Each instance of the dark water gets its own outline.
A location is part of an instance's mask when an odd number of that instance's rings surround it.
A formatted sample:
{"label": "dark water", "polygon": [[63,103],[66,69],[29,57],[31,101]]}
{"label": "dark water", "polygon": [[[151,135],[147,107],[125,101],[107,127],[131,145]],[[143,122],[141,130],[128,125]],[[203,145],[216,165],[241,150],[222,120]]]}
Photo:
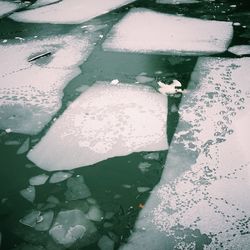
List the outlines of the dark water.
{"label": "dark water", "polygon": [[[167,152],[162,150],[159,154],[159,159],[147,160],[143,158],[149,152],[137,153],[122,157],[113,158],[96,164],[92,166],[76,169],[71,171],[74,176],[80,175],[84,177],[85,182],[91,192],[91,197],[95,199],[103,212],[113,212],[113,217],[95,223],[98,230],[96,239],[86,245],[74,245],[69,249],[98,249],[97,242],[102,235],[108,235],[115,243],[115,249],[126,241],[132,230],[137,216],[151,192],[138,193],[137,187],[148,187],[152,189],[159,181],[165,162]],[[34,203],[29,202],[20,196],[19,191],[27,187],[30,177],[44,173],[44,171],[36,167],[26,158],[25,154],[17,155],[17,151],[20,146],[28,137],[24,135],[0,131],[0,197],[1,201],[0,212],[0,231],[2,235],[2,244],[1,249],[64,249],[63,247],[55,244],[49,237],[47,232],[38,232],[21,224],[19,220],[33,209],[40,208],[46,210],[43,206],[49,194],[59,198],[60,202],[54,209],[55,213],[65,209],[81,208],[89,206],[85,200],[71,201],[66,201],[64,194],[67,189],[66,181],[56,184],[45,184],[36,188],[36,197]],[[69,103],[76,99],[80,94],[76,89],[84,84],[90,86],[98,80],[107,81],[118,79],[122,82],[130,83],[134,81],[134,77],[143,72],[156,79],[151,85],[156,89],[156,81],[160,80],[168,82],[175,78],[184,83],[184,88],[186,88],[197,57],[180,57],[162,55],[115,53],[102,51],[100,42],[95,47],[93,52],[85,63],[81,67],[82,73],[70,82],[64,90],[63,104],[56,117],[61,115]],[[250,43],[250,4],[246,1],[208,1],[196,4],[174,5],[165,5],[157,4],[153,1],[143,0],[129,5],[97,18],[89,23],[98,21],[106,24],[105,33],[107,34],[114,24],[119,20],[133,7],[144,7],[165,13],[178,14],[205,19],[238,22],[242,25],[234,27],[234,37],[231,45],[246,44]],[[57,34],[66,34],[80,25],[62,25],[17,23],[6,17],[0,20],[0,39],[13,39],[17,36],[27,38],[34,36],[47,37]],[[167,132],[170,143],[178,122],[178,113],[171,112],[170,108],[174,103],[178,107],[182,96],[177,97],[168,97],[169,112],[168,117]],[[48,124],[42,132],[35,136],[30,137],[31,141],[31,146],[35,145],[46,132],[51,124]],[[138,167],[141,162],[149,162],[151,166],[148,172],[142,173]],[[20,145],[6,145],[6,141],[18,141]],[[227,52],[219,56],[230,57],[236,57]],[[163,71],[160,75],[155,74],[156,71]],[[234,4],[237,7],[229,7]]]}

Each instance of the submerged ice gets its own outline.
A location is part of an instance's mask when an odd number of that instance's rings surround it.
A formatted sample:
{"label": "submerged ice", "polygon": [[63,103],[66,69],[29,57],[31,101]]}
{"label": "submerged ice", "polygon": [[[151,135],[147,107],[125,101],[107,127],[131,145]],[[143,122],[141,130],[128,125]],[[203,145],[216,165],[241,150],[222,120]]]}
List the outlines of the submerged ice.
{"label": "submerged ice", "polygon": [[[63,93],[63,89],[71,79],[80,73],[79,64],[86,60],[94,45],[91,43],[98,39],[94,34],[90,36],[77,34],[72,31],[72,34],[63,36],[57,36],[46,39],[19,42],[11,41],[8,44],[0,45],[1,63],[0,72],[0,129],[9,129],[13,132],[28,134],[35,134],[41,131],[44,127],[61,107],[61,100]],[[28,59],[46,52],[51,52],[46,57],[38,58],[37,60],[31,61]]]}
{"label": "submerged ice", "polygon": [[[166,165],[160,183],[154,189],[136,223],[136,231],[130,238],[129,243],[121,249],[198,249],[241,249],[250,247],[249,225],[250,205],[248,195],[250,189],[249,174],[250,161],[249,152],[249,127],[250,95],[249,78],[250,58],[235,59],[217,58],[200,58],[193,72],[189,86],[189,91],[182,100],[180,111],[180,120],[168,153]],[[174,238],[174,246],[170,245]]]}
{"label": "submerged ice", "polygon": [[78,99],[74,101],[57,121],[53,125],[46,135],[42,139],[28,154],[28,158],[41,168],[50,171],[75,168],[94,164],[98,162],[112,157],[128,155],[133,152],[166,150],[168,148],[166,134],[167,106],[167,98],[151,88],[145,86],[124,84],[111,85],[107,83],[97,83],[85,91]]}
{"label": "submerged ice", "polygon": [[54,23],[58,24],[63,23],[68,24],[66,23],[72,24],[81,23],[89,20],[95,17],[106,13],[112,10],[122,6],[130,3],[135,0],[102,0],[101,2],[98,0],[74,0],[74,3],[70,0],[59,1],[55,4],[24,11],[13,14],[11,17],[13,20],[18,21],[32,23]]}
{"label": "submerged ice", "polygon": [[157,53],[188,55],[201,54],[211,54],[224,52],[227,48],[233,36],[233,30],[232,23],[230,22],[203,20],[195,18],[184,17],[166,14],[161,13],[142,8],[137,8],[131,10],[118,24],[114,26],[103,45],[104,50],[146,53]]}

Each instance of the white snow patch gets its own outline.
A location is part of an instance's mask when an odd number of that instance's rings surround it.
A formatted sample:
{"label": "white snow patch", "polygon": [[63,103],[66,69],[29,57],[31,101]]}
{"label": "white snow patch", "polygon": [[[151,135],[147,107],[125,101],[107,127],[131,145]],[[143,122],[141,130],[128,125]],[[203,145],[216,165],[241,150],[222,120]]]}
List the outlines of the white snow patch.
{"label": "white snow patch", "polygon": [[[67,84],[71,80],[80,73],[79,64],[86,60],[93,48],[92,42],[98,38],[93,35],[91,36],[75,34],[72,31],[72,35],[58,36],[47,39],[29,41],[20,43],[12,40],[8,45],[0,45],[1,62],[0,73],[0,129],[7,129],[15,132],[27,134],[37,134],[48,123],[53,115],[61,108],[61,100],[63,93],[63,89]],[[33,61],[29,61],[29,59],[45,52],[50,52],[51,54]]]}
{"label": "white snow patch", "polygon": [[238,46],[233,46],[228,49],[228,51],[234,54],[239,56],[250,55],[250,45],[236,45]]}
{"label": "white snow patch", "polygon": [[167,99],[163,96],[155,92],[152,88],[141,86],[125,84],[111,85],[107,83],[97,83],[86,91],[76,100],[72,103],[60,118],[56,121],[48,132],[36,146],[28,154],[28,158],[38,166],[49,171],[75,168],[90,165],[112,157],[127,155],[133,152],[166,150],[168,148],[166,132],[167,110]]}
{"label": "white snow patch", "polygon": [[250,205],[248,197],[250,189],[249,176],[250,178],[249,133],[250,92],[249,77],[250,58],[235,59],[223,58],[199,58],[193,73],[189,85],[190,92],[183,97],[180,108],[180,118],[178,126],[170,147],[161,181],[154,189],[144,208],[140,214],[135,227],[136,231],[130,238],[128,244],[121,249],[168,249],[167,243],[170,239],[175,245],[171,245],[171,249],[193,249],[200,247],[207,249],[244,249],[250,243],[249,230]]}
{"label": "white snow patch", "polygon": [[74,0],[74,3],[72,3],[72,0],[64,0],[60,2],[52,5],[41,7],[36,9],[28,10],[17,13],[10,16],[13,20],[22,22],[35,23],[45,23],[68,24],[75,24],[84,22],[89,20],[100,15],[107,13],[112,10],[122,6],[130,3],[135,0],[102,0],[101,2],[98,0]]}
{"label": "white snow patch", "polygon": [[40,175],[34,176],[29,179],[29,184],[33,186],[36,186],[45,184],[45,183],[49,177],[50,176],[45,175],[47,174],[44,174]]}
{"label": "white snow patch", "polygon": [[227,48],[233,36],[233,28],[231,22],[215,21],[203,20],[195,18],[184,17],[166,14],[161,13],[142,8],[137,8],[130,11],[118,24],[114,26],[103,44],[103,49],[105,50],[130,52],[175,54],[186,55],[211,54],[224,52]]}

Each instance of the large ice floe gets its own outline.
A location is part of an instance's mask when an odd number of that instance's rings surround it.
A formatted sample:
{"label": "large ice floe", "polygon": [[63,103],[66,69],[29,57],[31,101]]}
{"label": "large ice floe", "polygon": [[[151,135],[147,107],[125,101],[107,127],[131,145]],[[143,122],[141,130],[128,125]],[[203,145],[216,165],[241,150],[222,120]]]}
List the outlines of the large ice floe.
{"label": "large ice floe", "polygon": [[78,66],[87,59],[94,46],[94,42],[98,39],[98,34],[83,35],[79,32],[73,30],[72,34],[61,36],[53,36],[49,38],[31,40],[18,42],[9,40],[8,44],[0,45],[1,62],[0,73],[0,129],[9,129],[10,131],[28,134],[36,134],[44,127],[61,107],[61,99],[63,95],[63,88],[76,76],[81,72]]}
{"label": "large ice floe", "polygon": [[232,22],[212,21],[166,14],[161,13],[142,8],[135,8],[130,11],[118,24],[114,26],[103,45],[104,50],[128,52],[151,53],[177,54],[184,55],[211,54],[224,52],[227,48],[232,38],[233,32]]}
{"label": "large ice floe", "polygon": [[199,59],[193,73],[189,87],[189,93],[183,97],[180,112],[180,119],[175,136],[170,146],[165,168],[160,182],[155,188],[136,222],[135,231],[130,238],[128,244],[123,246],[122,250],[149,249],[250,249],[250,243],[249,225],[250,211],[249,195],[250,187],[249,123],[250,101],[250,76],[249,72],[250,58],[234,59],[204,57]]}
{"label": "large ice floe", "polygon": [[128,155],[133,152],[166,150],[168,148],[166,134],[167,106],[167,101],[166,97],[158,93],[150,87],[138,85],[122,84],[113,85],[105,82],[98,82],[81,94],[81,96],[73,102],[63,114],[53,125],[48,132],[42,139],[28,154],[28,158],[38,166],[46,170],[52,171],[66,169],[70,169],[93,164],[112,157]]}
{"label": "large ice floe", "polygon": [[75,24],[84,22],[89,20],[100,15],[107,13],[112,10],[122,6],[130,3],[135,0],[83,0],[74,0],[73,4],[71,0],[63,0],[55,4],[24,11],[16,13],[10,16],[10,17],[16,21],[27,22],[32,23],[38,23]]}

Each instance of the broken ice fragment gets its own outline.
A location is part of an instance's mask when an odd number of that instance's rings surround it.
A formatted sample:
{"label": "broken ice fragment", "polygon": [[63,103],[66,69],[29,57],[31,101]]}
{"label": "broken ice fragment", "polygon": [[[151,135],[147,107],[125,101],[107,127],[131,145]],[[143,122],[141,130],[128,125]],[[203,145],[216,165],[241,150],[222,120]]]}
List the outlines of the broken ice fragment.
{"label": "broken ice fragment", "polygon": [[27,200],[33,203],[35,199],[35,187],[33,186],[29,186],[29,187],[20,191],[20,194]]}
{"label": "broken ice fragment", "polygon": [[140,83],[148,83],[153,81],[154,79],[154,78],[143,75],[139,75],[137,76],[136,77],[136,81]]}
{"label": "broken ice fragment", "polygon": [[23,218],[18,221],[24,225],[31,227],[34,227],[36,224],[39,217],[41,213],[40,211],[36,211],[34,210]]}
{"label": "broken ice fragment", "polygon": [[171,84],[166,84],[160,81],[156,83],[161,87],[157,90],[161,93],[165,95],[168,94],[166,95],[171,95],[175,94],[182,93],[182,89],[179,88],[182,86],[180,82],[177,80],[173,80]]}
{"label": "broken ice fragment", "polygon": [[28,158],[38,166],[49,171],[69,169],[90,165],[112,157],[127,155],[133,152],[166,150],[168,148],[166,132],[167,112],[167,98],[166,98],[151,88],[146,86],[125,84],[112,85],[108,83],[97,83],[85,91],[79,98],[74,101],[62,115],[52,126],[48,132],[36,146],[28,154]]}
{"label": "broken ice fragment", "polygon": [[238,56],[250,55],[250,45],[236,45],[238,46],[233,46],[228,49],[228,51]]}
{"label": "broken ice fragment", "polygon": [[99,240],[97,244],[100,249],[103,250],[113,250],[114,248],[114,244],[115,244],[113,240],[111,240],[108,236],[104,235],[103,235],[100,240]]}
{"label": "broken ice fragment", "polygon": [[86,1],[79,0],[75,0],[73,5],[71,0],[64,0],[57,3],[50,5],[20,12],[14,14],[10,16],[13,20],[18,21],[32,23],[40,23],[73,24],[82,23],[91,19],[99,15],[101,15],[121,6],[131,3],[134,0],[102,0],[101,4],[98,0],[84,0]]}
{"label": "broken ice fragment", "polygon": [[118,79],[115,79],[111,81],[110,84],[115,85],[116,85],[120,82],[119,81]]}
{"label": "broken ice fragment", "polygon": [[57,216],[55,222],[49,232],[52,237],[55,241],[56,242],[65,246],[68,247],[75,243],[75,242],[80,240],[82,239],[85,243],[86,244],[90,242],[91,241],[91,237],[96,231],[96,229],[93,223],[88,220],[82,211],[76,209],[76,210],[61,211]]}
{"label": "broken ice fragment", "polygon": [[38,231],[45,231],[49,230],[50,227],[54,216],[54,212],[53,211],[50,211],[46,212],[40,215],[39,218],[38,218],[35,226],[34,229]]}
{"label": "broken ice fragment", "polygon": [[104,50],[128,52],[166,54],[192,55],[203,54],[211,54],[224,52],[230,43],[233,35],[233,28],[231,22],[213,21],[194,18],[184,17],[166,14],[161,13],[142,8],[135,8],[130,11],[118,24],[113,27],[103,45]]}
{"label": "broken ice fragment", "polygon": [[11,13],[19,8],[19,4],[18,3],[14,3],[10,1],[0,1],[0,19],[2,16],[9,15],[7,14]]}
{"label": "broken ice fragment", "polygon": [[72,175],[71,173],[65,172],[55,172],[57,173],[53,173],[53,174],[50,178],[49,183],[56,183],[61,182],[71,177]]}
{"label": "broken ice fragment", "polygon": [[143,173],[148,172],[150,167],[151,167],[151,164],[147,162],[143,162],[139,164],[138,167],[141,171]]}
{"label": "broken ice fragment", "polygon": [[73,177],[67,180],[67,190],[65,193],[66,200],[70,201],[71,200],[75,200],[84,199],[90,196],[91,196],[90,190],[84,182],[84,180],[82,176],[78,176],[80,177]]}
{"label": "broken ice fragment", "polygon": [[146,160],[159,160],[160,158],[160,157],[159,153],[155,152],[157,153],[152,152],[152,153],[147,154],[142,157]]}
{"label": "broken ice fragment", "polygon": [[93,221],[101,221],[103,218],[103,213],[98,206],[91,206],[89,209],[89,210],[86,216],[87,216],[87,218]]}
{"label": "broken ice fragment", "polygon": [[29,184],[32,186],[35,186],[42,185],[46,182],[49,177],[50,176],[45,175],[47,174],[41,174],[43,175],[38,175],[30,178],[29,180]]}
{"label": "broken ice fragment", "polygon": [[18,156],[19,154],[23,154],[27,152],[29,150],[30,142],[30,138],[27,138],[23,143],[19,149],[17,151]]}
{"label": "broken ice fragment", "polygon": [[137,191],[140,193],[146,192],[150,190],[152,188],[148,187],[137,187]]}

